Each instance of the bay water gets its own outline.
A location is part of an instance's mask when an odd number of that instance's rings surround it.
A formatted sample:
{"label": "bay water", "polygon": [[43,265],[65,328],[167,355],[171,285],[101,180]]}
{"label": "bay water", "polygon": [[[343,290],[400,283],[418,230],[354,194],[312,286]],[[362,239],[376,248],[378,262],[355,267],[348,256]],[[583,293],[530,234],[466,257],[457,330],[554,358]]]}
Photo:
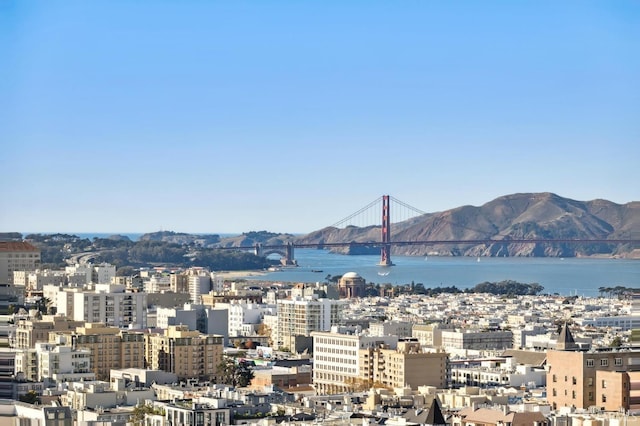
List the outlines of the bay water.
{"label": "bay water", "polygon": [[594,297],[600,295],[599,288],[620,286],[640,289],[640,260],[603,258],[534,258],[512,257],[434,257],[391,256],[395,266],[381,267],[377,265],[380,259],[378,255],[361,255],[357,256],[332,253],[326,250],[296,249],[295,256],[299,267],[283,267],[278,271],[268,272],[263,275],[246,277],[251,280],[259,280],[289,282],[324,282],[328,276],[342,275],[347,272],[356,272],[370,283],[400,285],[413,283],[422,283],[427,288],[455,286],[462,290],[473,287],[477,284],[485,281],[494,282],[505,280],[513,280],[524,283],[537,283],[545,287],[542,293]]}

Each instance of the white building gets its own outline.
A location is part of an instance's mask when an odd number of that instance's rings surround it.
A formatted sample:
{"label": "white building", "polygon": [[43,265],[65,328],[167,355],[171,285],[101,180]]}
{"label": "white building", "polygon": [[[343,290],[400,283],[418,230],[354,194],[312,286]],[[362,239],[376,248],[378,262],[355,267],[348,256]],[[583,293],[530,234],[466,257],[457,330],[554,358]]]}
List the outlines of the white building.
{"label": "white building", "polygon": [[344,300],[319,299],[309,298],[293,298],[289,300],[278,300],[277,305],[278,329],[276,347],[286,347],[292,350],[295,348],[295,344],[296,336],[311,336],[311,332],[316,331],[329,331],[332,326],[339,324],[342,311],[348,302]]}
{"label": "white building", "polygon": [[90,363],[90,350],[86,349],[76,349],[70,346],[67,346],[64,340],[67,336],[60,335],[57,342],[53,343],[46,343],[40,342],[36,343],[36,352],[39,380],[49,380],[52,382],[59,382],[89,380],[95,380],[95,375],[91,372]]}
{"label": "white building", "polygon": [[90,264],[77,264],[72,266],[68,266],[65,268],[65,272],[70,275],[74,275],[76,277],[84,277],[84,284],[91,284],[93,277],[93,266]]}
{"label": "white building", "polygon": [[208,294],[211,289],[211,277],[209,272],[203,270],[201,273],[188,276],[188,289],[190,296],[190,300],[194,303],[202,303],[201,296],[203,294]]}
{"label": "white building", "polygon": [[166,292],[171,290],[171,275],[155,274],[150,277],[149,279],[144,281],[144,291],[147,293],[157,293]]}
{"label": "white building", "polygon": [[125,287],[120,285],[97,284],[94,291],[80,291],[72,293],[73,299],[73,319],[79,321],[104,323],[108,326],[123,328],[147,328],[147,323],[146,319],[147,293],[141,293],[125,292]]}
{"label": "white building", "polygon": [[102,263],[93,267],[92,274],[92,279],[93,283],[100,284],[110,284],[112,280],[116,275],[116,266],[106,263]]}
{"label": "white building", "polygon": [[370,323],[369,328],[369,333],[373,336],[383,336],[394,335],[400,338],[412,337],[412,323],[408,321],[402,321],[392,320],[394,321],[374,322]]}
{"label": "white building", "polygon": [[333,388],[337,384],[343,384],[346,390],[352,382],[358,379],[361,368],[359,350],[379,346],[383,344],[393,349],[397,347],[398,336],[374,336],[358,334],[343,334],[338,331],[342,331],[336,327],[330,332],[313,332],[314,363],[313,368],[313,384],[318,394],[326,394],[328,388]]}
{"label": "white building", "polygon": [[214,309],[224,309],[228,310],[229,322],[228,332],[230,337],[252,335],[246,333],[246,331],[255,330],[262,321],[263,316],[267,314],[276,314],[276,308],[261,304],[237,302],[231,303],[216,303]]}
{"label": "white building", "polygon": [[20,287],[24,287],[26,291],[35,292],[41,292],[44,285],[64,285],[66,281],[66,277],[63,271],[42,270],[34,271],[26,271],[23,270],[19,271],[14,271],[14,286]]}
{"label": "white building", "polygon": [[528,365],[515,365],[512,358],[506,358],[502,360],[484,360],[479,367],[467,367],[463,366],[451,367],[451,379],[452,385],[457,386],[461,385],[468,386],[491,386],[514,387],[526,386],[531,387],[542,387],[546,385],[546,371],[542,368],[538,368]]}

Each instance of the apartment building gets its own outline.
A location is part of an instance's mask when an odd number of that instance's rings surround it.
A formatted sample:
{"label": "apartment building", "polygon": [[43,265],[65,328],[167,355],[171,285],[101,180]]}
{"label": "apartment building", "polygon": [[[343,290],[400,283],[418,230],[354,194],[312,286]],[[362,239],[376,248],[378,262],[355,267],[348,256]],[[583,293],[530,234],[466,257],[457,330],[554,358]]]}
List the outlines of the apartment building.
{"label": "apartment building", "polygon": [[423,324],[414,324],[412,327],[412,337],[417,338],[421,345],[434,348],[442,347],[442,330],[448,330],[452,331],[454,329],[451,325],[434,322],[435,323]]}
{"label": "apartment building", "polygon": [[34,348],[36,343],[41,342],[49,342],[49,332],[61,332],[73,330],[85,324],[83,321],[78,321],[72,320],[64,316],[57,315],[55,316],[45,316],[40,319],[34,318],[22,319],[18,320],[11,346],[16,349],[25,349]]}
{"label": "apartment building", "polygon": [[212,378],[216,376],[217,366],[222,362],[223,344],[223,336],[202,333],[189,330],[186,325],[168,326],[164,333],[158,333],[145,335],[145,350],[146,368],[157,369],[177,374],[179,379],[200,378]]}
{"label": "apartment building", "polygon": [[431,352],[424,352],[416,339],[405,339],[398,341],[396,349],[384,345],[374,346],[359,350],[360,379],[369,385],[380,384],[392,388],[398,388],[409,385],[414,391],[420,386],[433,386],[439,388],[446,388],[449,376],[448,369],[448,355],[445,351]]}
{"label": "apartment building", "polygon": [[105,284],[96,284],[93,291],[78,291],[73,293],[73,320],[88,322],[97,322],[120,328],[147,328],[146,314],[147,302],[147,293],[126,292],[124,286]]}
{"label": "apartment building", "polygon": [[31,244],[26,242],[10,241],[0,241],[0,284],[5,284],[14,285],[14,271],[34,271],[39,268],[41,261],[40,249]]}
{"label": "apartment building", "polygon": [[579,349],[566,323],[560,333],[555,350],[547,350],[547,399],[554,409],[561,407],[587,408],[592,407],[610,407],[614,404],[620,404],[616,408],[633,406],[639,402],[631,391],[631,383],[637,381],[637,373],[640,369],[640,350],[616,350],[608,348],[600,350],[594,350],[584,351]]}
{"label": "apartment building", "polygon": [[[90,350],[91,369],[98,380],[108,380],[111,368],[144,368],[144,335],[140,332],[122,330],[116,327],[108,327],[100,323],[87,323],[71,332],[63,332],[71,337],[70,344],[75,347]],[[50,340],[54,338],[53,333],[50,333]]]}
{"label": "apartment building", "polygon": [[466,329],[460,330],[443,330],[441,334],[442,340],[442,347],[446,350],[496,350],[512,348],[513,342],[513,335],[511,331],[489,331]]}
{"label": "apartment building", "polygon": [[14,286],[19,287],[23,287],[25,292],[30,295],[42,294],[44,284],[45,285],[51,285],[60,286],[65,284],[66,278],[64,271],[40,270],[33,271],[21,270],[13,272],[14,278]]}
{"label": "apartment building", "polygon": [[312,332],[314,353],[313,382],[317,394],[333,394],[354,391],[362,387],[367,388],[369,375],[363,368],[365,357],[361,355],[360,350],[378,347],[382,345],[395,348],[398,340],[397,336],[372,336],[360,334],[346,334],[343,329],[335,328],[330,332]]}
{"label": "apartment building", "polygon": [[[228,310],[228,334],[230,337],[250,335],[255,334],[256,330],[261,323],[262,319],[265,314],[274,314],[275,310],[273,306],[270,307],[263,304],[248,303],[247,301],[234,301],[230,303],[216,303],[214,310]],[[252,334],[245,331],[253,329]]]}
{"label": "apartment building", "polygon": [[91,372],[90,359],[90,351],[87,349],[78,349],[69,345],[67,340],[68,336],[58,336],[55,342],[49,343],[37,343],[35,348],[37,361],[38,380],[47,381],[53,383],[71,381],[94,380],[96,376]]}
{"label": "apartment building", "polygon": [[309,337],[313,331],[329,331],[332,326],[339,324],[342,311],[348,302],[328,299],[304,298],[294,298],[286,300],[279,300],[277,303],[277,329],[278,327],[276,347],[285,347],[295,351],[296,349],[296,337],[299,336]]}
{"label": "apartment building", "polygon": [[405,338],[412,337],[412,322],[407,321],[390,320],[392,321],[374,322],[369,323],[369,333],[374,336],[395,335],[401,338]]}

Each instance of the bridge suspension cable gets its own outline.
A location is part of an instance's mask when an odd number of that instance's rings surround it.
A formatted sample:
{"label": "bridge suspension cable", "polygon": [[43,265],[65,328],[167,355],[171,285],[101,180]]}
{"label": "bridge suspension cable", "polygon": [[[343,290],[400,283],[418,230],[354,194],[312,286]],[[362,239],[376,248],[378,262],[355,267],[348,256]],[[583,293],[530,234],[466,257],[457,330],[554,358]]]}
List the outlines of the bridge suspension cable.
{"label": "bridge suspension cable", "polygon": [[330,226],[332,227],[341,228],[346,224],[350,222],[355,218],[375,206],[379,206],[381,202],[380,198],[376,198],[376,199],[352,214]]}

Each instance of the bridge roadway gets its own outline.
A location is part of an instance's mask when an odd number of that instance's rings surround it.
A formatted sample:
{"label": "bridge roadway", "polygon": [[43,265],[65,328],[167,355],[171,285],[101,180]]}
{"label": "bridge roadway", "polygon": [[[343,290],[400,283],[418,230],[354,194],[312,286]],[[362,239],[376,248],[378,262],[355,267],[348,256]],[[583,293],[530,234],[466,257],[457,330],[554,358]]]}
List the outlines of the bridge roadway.
{"label": "bridge roadway", "polygon": [[[462,240],[424,240],[418,241],[362,242],[345,242],[323,243],[298,243],[292,242],[287,244],[273,245],[260,245],[264,251],[271,250],[283,250],[288,247],[299,248],[327,248],[336,247],[359,246],[381,247],[385,245],[398,246],[435,245],[457,244],[464,245],[491,244],[535,244],[539,243],[554,244],[640,244],[640,240],[636,239],[503,239],[499,240],[493,239],[481,239],[473,240],[466,239]],[[234,247],[220,247],[220,249],[231,250],[255,250],[256,246],[238,246]]]}

